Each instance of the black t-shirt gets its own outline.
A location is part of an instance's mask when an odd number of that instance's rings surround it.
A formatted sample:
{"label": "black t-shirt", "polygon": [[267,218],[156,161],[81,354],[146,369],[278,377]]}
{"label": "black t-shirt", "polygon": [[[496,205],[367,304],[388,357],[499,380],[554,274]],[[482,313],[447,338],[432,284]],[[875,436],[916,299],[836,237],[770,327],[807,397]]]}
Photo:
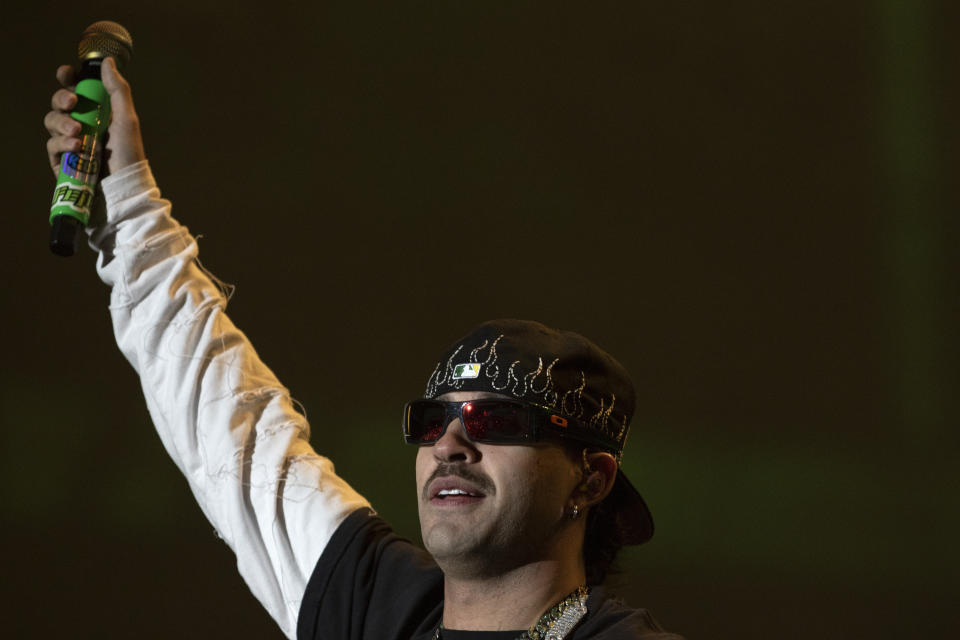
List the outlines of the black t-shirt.
{"label": "black t-shirt", "polygon": [[[307,585],[298,618],[297,640],[431,640],[442,616],[443,600],[443,575],[429,554],[396,534],[387,524],[367,508],[353,513],[338,527],[321,556]],[[588,613],[569,636],[570,640],[683,640],[678,636],[664,632],[648,612],[642,609],[632,609],[606,596],[602,587],[593,587],[587,602]],[[457,632],[450,630],[443,635],[448,640],[461,640],[461,634],[468,633],[473,640],[499,640],[498,632]]]}

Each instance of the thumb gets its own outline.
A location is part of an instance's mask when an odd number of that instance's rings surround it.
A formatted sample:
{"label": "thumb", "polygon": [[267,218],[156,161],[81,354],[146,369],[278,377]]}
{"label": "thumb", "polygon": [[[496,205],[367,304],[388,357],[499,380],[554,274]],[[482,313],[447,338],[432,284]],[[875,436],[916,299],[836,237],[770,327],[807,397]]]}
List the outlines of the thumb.
{"label": "thumb", "polygon": [[110,97],[112,116],[106,148],[108,152],[108,169],[111,174],[135,162],[145,159],[138,118],[134,108],[130,86],[118,71],[113,57],[104,58],[101,68],[101,80]]}
{"label": "thumb", "polygon": [[116,117],[124,117],[128,112],[132,112],[133,108],[130,85],[117,69],[114,57],[108,57],[103,60],[101,67],[101,80],[110,97],[111,108]]}

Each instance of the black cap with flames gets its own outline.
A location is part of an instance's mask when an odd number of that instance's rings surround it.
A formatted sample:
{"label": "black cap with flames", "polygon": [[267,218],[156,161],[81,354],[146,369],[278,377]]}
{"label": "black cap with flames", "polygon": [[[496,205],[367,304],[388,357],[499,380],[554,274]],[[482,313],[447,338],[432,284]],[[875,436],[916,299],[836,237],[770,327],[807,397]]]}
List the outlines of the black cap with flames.
{"label": "black cap with flames", "polygon": [[[636,401],[634,387],[625,369],[607,353],[577,333],[552,329],[538,322],[501,318],[483,323],[452,345],[439,360],[427,383],[424,397],[430,399],[452,391],[479,391],[503,394],[534,405],[548,408],[562,416],[573,419],[608,443],[606,448],[620,463]],[[653,536],[653,521],[649,510],[639,493],[627,479],[620,468],[612,492],[606,499],[616,510],[624,536],[622,543],[634,545],[646,542]]]}

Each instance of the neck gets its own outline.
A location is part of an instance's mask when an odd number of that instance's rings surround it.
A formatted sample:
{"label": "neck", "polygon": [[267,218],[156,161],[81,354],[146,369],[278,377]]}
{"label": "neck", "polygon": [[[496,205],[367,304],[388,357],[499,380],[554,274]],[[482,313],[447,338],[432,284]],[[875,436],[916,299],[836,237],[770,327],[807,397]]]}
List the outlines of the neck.
{"label": "neck", "polygon": [[554,605],[586,582],[582,563],[563,563],[553,560],[545,560],[524,565],[497,576],[474,578],[445,575],[443,624],[446,628],[468,630],[518,630],[530,628]]}

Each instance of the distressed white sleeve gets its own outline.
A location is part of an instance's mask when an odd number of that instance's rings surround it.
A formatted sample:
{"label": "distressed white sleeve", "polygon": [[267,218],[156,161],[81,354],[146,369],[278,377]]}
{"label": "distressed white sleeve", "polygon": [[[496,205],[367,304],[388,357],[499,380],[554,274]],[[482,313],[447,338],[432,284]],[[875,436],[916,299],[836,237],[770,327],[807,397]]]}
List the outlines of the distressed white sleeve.
{"label": "distressed white sleeve", "polygon": [[197,263],[197,244],[186,228],[170,216],[171,203],[161,198],[146,160],[106,178],[102,183],[107,205],[107,221],[91,231],[90,243],[99,253],[97,269],[102,280],[112,287],[110,307],[117,343],[140,377],[148,409],[165,448],[181,470],[203,512],[237,556],[239,573],[289,638],[295,638],[297,616],[306,584],[324,547],[345,516],[369,503],[335,474],[333,464],[310,448],[308,423],[294,408],[288,392],[258,357],[249,341],[225,315],[226,296]]}

